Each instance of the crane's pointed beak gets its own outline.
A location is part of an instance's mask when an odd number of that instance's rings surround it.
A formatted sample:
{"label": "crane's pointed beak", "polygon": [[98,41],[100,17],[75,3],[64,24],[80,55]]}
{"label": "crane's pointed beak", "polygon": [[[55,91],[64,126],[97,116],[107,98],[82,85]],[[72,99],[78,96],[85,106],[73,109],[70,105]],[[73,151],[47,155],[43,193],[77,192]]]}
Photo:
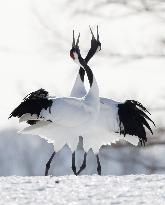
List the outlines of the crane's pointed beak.
{"label": "crane's pointed beak", "polygon": [[79,33],[76,44],[76,47],[78,47],[80,35],[80,33]]}
{"label": "crane's pointed beak", "polygon": [[91,28],[89,24],[90,31],[92,36],[92,39],[95,39],[95,37]]}
{"label": "crane's pointed beak", "polygon": [[72,47],[75,47],[75,41],[74,30],[73,31],[73,38]]}
{"label": "crane's pointed beak", "polygon": [[97,41],[99,41],[99,37],[98,28],[98,24],[97,26]]}

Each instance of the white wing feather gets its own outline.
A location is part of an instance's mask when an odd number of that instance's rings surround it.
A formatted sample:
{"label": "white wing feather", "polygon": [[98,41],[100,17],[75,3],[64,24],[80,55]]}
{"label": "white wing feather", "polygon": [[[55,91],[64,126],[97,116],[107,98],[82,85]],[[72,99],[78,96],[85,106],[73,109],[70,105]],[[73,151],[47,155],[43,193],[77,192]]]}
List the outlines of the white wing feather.
{"label": "white wing feather", "polygon": [[49,142],[54,144],[54,147],[57,152],[59,150],[67,143],[73,152],[75,150],[78,142],[78,138],[80,135],[83,136],[84,150],[87,151],[91,148],[93,149],[94,153],[97,153],[102,145],[110,145],[119,141],[120,140],[124,140],[136,146],[138,145],[139,140],[137,136],[132,136],[128,135],[124,136],[118,133],[114,133],[119,131],[118,117],[118,108],[117,106],[118,102],[104,98],[100,98],[101,105],[101,110],[98,117],[96,122],[87,126],[85,123],[84,128],[81,124],[81,127],[67,127],[48,122],[40,122],[35,125],[30,126],[21,131],[22,133],[27,134],[31,134],[38,135],[44,138]]}
{"label": "white wing feather", "polygon": [[[100,111],[96,121],[87,124],[91,116],[91,107],[86,104],[81,103],[84,99],[77,100],[77,97],[83,97],[86,93],[85,87],[80,78],[78,73],[75,84],[71,92],[71,98],[50,98],[53,102],[51,109],[43,110],[41,111],[40,116],[42,120],[51,120],[52,123],[44,121],[37,122],[37,124],[28,127],[21,131],[22,133],[29,134],[39,135],[45,139],[49,142],[54,144],[54,147],[57,152],[59,150],[67,143],[73,151],[75,150],[78,142],[79,136],[83,136],[84,146],[85,151],[88,151],[91,147],[96,154],[99,150],[99,148],[103,145],[114,143],[120,140],[124,140],[134,145],[138,145],[139,140],[137,136],[132,136],[128,135],[124,136],[114,132],[119,132],[118,106],[121,103],[105,98],[100,98]],[[32,116],[33,119],[36,116]],[[86,115],[83,114],[86,113]]]}
{"label": "white wing feather", "polygon": [[88,122],[91,116],[91,111],[92,113],[91,107],[86,104],[83,99],[73,98],[60,98],[52,99],[53,102],[51,108],[46,110],[44,108],[40,113],[40,117],[43,118],[48,121],[48,120],[56,123],[63,126],[68,127],[75,127],[85,123],[86,122]]}

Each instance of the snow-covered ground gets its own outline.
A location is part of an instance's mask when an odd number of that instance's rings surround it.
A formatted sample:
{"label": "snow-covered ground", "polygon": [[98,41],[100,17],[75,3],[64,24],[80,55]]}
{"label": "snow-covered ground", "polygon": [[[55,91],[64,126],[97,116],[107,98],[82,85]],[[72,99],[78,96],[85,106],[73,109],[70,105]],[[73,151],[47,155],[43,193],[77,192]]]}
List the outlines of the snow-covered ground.
{"label": "snow-covered ground", "polygon": [[165,205],[165,175],[141,175],[137,176],[131,175],[116,177],[118,176],[113,176],[99,177],[94,175],[92,176],[85,176],[77,177],[73,176],[53,177],[0,177],[0,204],[7,205],[22,205],[26,204],[31,205],[39,205],[43,204],[48,205],[105,205],[139,205],[143,204],[148,205],[154,204],[152,205]]}

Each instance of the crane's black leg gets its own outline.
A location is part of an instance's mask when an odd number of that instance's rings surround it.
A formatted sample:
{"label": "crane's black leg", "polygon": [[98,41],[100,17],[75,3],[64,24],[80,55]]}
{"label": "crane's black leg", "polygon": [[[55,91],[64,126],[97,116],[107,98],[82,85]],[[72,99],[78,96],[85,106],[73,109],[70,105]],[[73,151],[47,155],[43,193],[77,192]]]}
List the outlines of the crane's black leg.
{"label": "crane's black leg", "polygon": [[85,151],[84,155],[84,159],[79,171],[77,173],[78,176],[85,168],[86,166],[86,161],[87,153]]}
{"label": "crane's black leg", "polygon": [[72,154],[72,169],[74,174],[77,175],[76,171],[75,158],[75,150]]}
{"label": "crane's black leg", "polygon": [[48,176],[48,172],[50,167],[50,165],[54,156],[55,156],[56,153],[55,150],[46,164],[45,172],[45,176]]}
{"label": "crane's black leg", "polygon": [[98,175],[101,175],[101,166],[98,154],[96,155],[97,161],[97,165],[98,163],[97,169]]}

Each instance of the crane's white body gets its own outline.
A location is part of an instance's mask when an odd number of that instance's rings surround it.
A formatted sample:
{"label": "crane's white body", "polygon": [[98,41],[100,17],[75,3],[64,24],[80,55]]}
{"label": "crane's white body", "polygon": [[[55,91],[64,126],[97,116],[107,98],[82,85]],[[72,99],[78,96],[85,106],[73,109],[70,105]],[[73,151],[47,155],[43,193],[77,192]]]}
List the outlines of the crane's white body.
{"label": "crane's white body", "polygon": [[[97,114],[98,111],[94,112],[94,109],[90,104],[92,95],[91,94],[89,101],[88,100],[89,106],[88,115],[84,116],[78,104],[77,110],[72,110],[72,105],[70,108],[72,112],[76,111],[75,118],[71,119],[66,115],[66,109],[62,112],[65,116],[65,122],[58,118],[60,123],[44,122],[43,121],[24,129],[22,132],[25,133],[39,135],[48,140],[48,142],[53,142],[55,150],[57,151],[63,147],[67,143],[74,152],[78,142],[78,136],[83,136],[84,150],[88,151],[91,147],[96,154],[102,145],[110,145],[120,140],[125,140],[129,142],[134,145],[138,145],[139,140],[137,136],[132,136],[126,135],[125,137],[115,132],[119,132],[119,128],[118,105],[120,103],[106,98],[99,98],[100,102],[100,110]],[[81,80],[78,72],[78,74],[70,96],[80,98],[86,94],[86,90],[84,84]],[[50,119],[54,122],[53,113],[52,111]],[[79,118],[82,118],[80,127],[79,124]],[[92,115],[89,114],[91,109],[93,110],[91,111]],[[75,122],[76,126],[72,126]],[[58,109],[62,109],[59,106]],[[55,119],[57,117],[54,115]],[[67,122],[69,124],[66,126]]]}

